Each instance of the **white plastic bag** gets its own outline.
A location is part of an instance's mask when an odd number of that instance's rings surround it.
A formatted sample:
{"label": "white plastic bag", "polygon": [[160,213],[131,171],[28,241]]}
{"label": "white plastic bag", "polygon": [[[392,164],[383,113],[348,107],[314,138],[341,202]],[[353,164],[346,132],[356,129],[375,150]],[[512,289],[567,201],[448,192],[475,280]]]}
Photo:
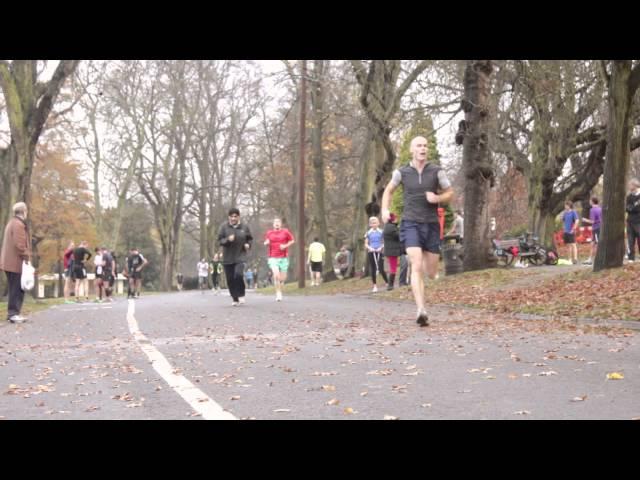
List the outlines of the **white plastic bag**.
{"label": "white plastic bag", "polygon": [[35,282],[34,276],[35,270],[33,266],[32,267],[30,263],[23,261],[22,267],[21,282],[21,287],[23,291],[27,291],[31,290],[34,286]]}

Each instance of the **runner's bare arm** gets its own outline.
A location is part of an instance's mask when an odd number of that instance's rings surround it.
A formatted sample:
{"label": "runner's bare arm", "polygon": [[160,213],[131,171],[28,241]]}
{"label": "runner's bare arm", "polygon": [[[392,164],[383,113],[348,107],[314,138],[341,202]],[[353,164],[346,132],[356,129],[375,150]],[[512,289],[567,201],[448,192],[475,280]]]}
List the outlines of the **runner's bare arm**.
{"label": "runner's bare arm", "polygon": [[383,223],[388,223],[390,214],[389,208],[391,201],[392,195],[397,187],[394,183],[390,182],[387,186],[384,191],[381,204],[381,215]]}
{"label": "runner's bare arm", "polygon": [[288,248],[295,243],[295,240],[293,238],[292,240],[285,244],[281,244],[280,247],[281,250],[284,250]]}
{"label": "runner's bare arm", "polygon": [[290,238],[291,236],[289,243],[287,244],[287,248],[294,244],[295,242],[295,238],[291,232],[289,232],[290,234]]}
{"label": "runner's bare arm", "polygon": [[453,188],[449,187],[449,188],[443,190],[440,194],[436,194],[433,192],[426,192],[427,201],[434,204],[437,203],[441,203],[445,204],[450,202],[453,198],[454,193]]}

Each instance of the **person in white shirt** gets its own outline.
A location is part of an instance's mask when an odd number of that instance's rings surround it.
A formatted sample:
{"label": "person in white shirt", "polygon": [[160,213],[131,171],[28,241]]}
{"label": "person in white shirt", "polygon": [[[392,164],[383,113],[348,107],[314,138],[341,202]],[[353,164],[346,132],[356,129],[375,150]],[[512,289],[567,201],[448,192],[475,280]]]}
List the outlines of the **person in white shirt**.
{"label": "person in white shirt", "polygon": [[95,285],[96,297],[95,302],[101,303],[103,295],[104,289],[104,284],[103,269],[104,263],[102,257],[102,250],[100,247],[96,247],[95,250],[94,262],[95,268]]}
{"label": "person in white shirt", "polygon": [[208,288],[209,264],[204,257],[198,262],[197,266],[199,283],[199,287],[203,295],[204,294],[204,290]]}
{"label": "person in white shirt", "polygon": [[461,210],[455,210],[455,217],[452,226],[451,230],[446,234],[449,236],[454,235],[458,235],[460,238],[460,243],[462,243],[464,235],[463,236],[464,230],[464,218]]}

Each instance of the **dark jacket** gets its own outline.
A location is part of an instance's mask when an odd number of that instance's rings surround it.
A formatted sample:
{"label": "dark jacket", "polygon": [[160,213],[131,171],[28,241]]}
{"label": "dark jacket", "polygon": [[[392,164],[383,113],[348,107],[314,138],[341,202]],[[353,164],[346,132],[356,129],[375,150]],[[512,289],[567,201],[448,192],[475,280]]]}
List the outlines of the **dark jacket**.
{"label": "dark jacket", "polygon": [[[244,243],[251,245],[253,238],[247,225],[240,223],[234,226],[226,222],[220,226],[218,234],[218,240],[223,249],[223,264],[233,264],[246,262],[247,256],[247,252],[244,247]],[[228,238],[231,234],[236,235],[233,242],[228,242]]]}
{"label": "dark jacket", "polygon": [[626,211],[628,215],[627,219],[629,223],[636,224],[640,223],[640,195],[634,195],[629,193],[626,198]]}
{"label": "dark jacket", "polygon": [[389,221],[384,227],[383,231],[384,249],[384,256],[401,256],[404,252],[399,237],[399,232],[398,225]]}
{"label": "dark jacket", "polygon": [[2,246],[0,253],[0,269],[7,272],[22,273],[22,261],[30,261],[31,253],[31,240],[27,226],[24,220],[15,215],[8,223],[5,229]]}

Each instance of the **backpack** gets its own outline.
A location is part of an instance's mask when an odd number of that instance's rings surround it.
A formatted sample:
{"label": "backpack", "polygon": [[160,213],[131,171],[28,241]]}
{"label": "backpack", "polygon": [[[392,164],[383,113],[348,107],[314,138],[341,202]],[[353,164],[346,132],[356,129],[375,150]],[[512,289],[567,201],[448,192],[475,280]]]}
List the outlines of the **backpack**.
{"label": "backpack", "polygon": [[551,249],[547,249],[545,263],[547,265],[554,265],[558,264],[559,257],[558,256],[557,252]]}

